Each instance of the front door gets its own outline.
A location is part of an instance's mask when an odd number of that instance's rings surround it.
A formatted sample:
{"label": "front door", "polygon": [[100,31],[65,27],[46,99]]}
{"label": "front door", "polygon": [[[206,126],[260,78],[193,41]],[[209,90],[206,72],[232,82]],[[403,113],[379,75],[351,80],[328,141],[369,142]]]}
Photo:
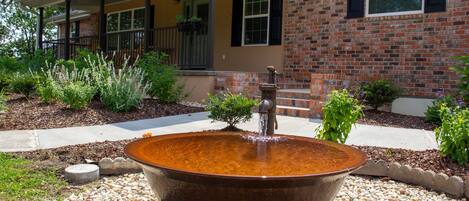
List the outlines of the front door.
{"label": "front door", "polygon": [[206,69],[207,65],[208,35],[208,23],[209,7],[208,0],[194,0],[190,1],[184,1],[184,14],[187,18],[191,18],[193,16],[200,18],[202,26],[199,30],[192,32],[186,32],[182,33],[181,53],[180,62],[179,62],[182,69],[193,70],[201,70]]}

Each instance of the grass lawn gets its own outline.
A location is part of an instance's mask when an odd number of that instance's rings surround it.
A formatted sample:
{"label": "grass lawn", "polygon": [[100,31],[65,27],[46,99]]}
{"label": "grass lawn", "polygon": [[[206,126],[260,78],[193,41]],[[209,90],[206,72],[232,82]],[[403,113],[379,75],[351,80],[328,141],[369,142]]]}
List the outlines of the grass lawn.
{"label": "grass lawn", "polygon": [[0,153],[0,200],[54,200],[59,198],[61,190],[67,185],[65,181],[57,177],[56,170],[46,168],[34,167],[34,162],[7,154]]}

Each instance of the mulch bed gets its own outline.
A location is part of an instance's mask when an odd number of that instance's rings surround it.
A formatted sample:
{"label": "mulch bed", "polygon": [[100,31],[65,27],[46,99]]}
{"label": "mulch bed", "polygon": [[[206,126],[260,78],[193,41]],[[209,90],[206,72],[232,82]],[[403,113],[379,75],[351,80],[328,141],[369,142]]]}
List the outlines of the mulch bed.
{"label": "mulch bed", "polygon": [[[415,151],[400,149],[393,149],[373,147],[363,146],[356,147],[364,151],[370,159],[376,160],[383,160],[389,162],[398,162],[404,165],[409,165],[412,167],[419,167],[425,170],[431,170],[437,173],[444,173],[450,176],[454,175],[469,179],[469,163],[465,166],[461,166],[454,163],[445,158],[441,157],[437,150]],[[124,146],[133,140],[124,140],[124,141],[96,143],[63,147],[54,149],[17,153],[18,154],[26,158],[39,161],[52,161],[63,168],[68,164],[73,164],[84,163],[86,159],[97,161],[106,157],[112,158],[121,157],[125,157],[123,150]]]}
{"label": "mulch bed", "polygon": [[438,126],[431,123],[426,122],[425,119],[426,118],[397,114],[389,112],[369,110],[366,110],[363,118],[358,121],[358,123],[372,125],[401,128],[422,129],[432,131]]}
{"label": "mulch bed", "polygon": [[204,111],[204,108],[191,107],[178,104],[168,104],[160,103],[156,100],[152,99],[145,99],[140,107],[134,111],[123,113],[114,113],[105,108],[103,104],[96,100],[92,101],[89,107],[81,111],[76,111],[68,109],[66,105],[60,103],[50,104],[43,104],[38,97],[34,97],[27,99],[24,96],[13,94],[7,103],[9,109],[1,126],[0,124],[0,130],[18,130],[41,129],[99,125],[129,121],[175,115],[185,114]]}

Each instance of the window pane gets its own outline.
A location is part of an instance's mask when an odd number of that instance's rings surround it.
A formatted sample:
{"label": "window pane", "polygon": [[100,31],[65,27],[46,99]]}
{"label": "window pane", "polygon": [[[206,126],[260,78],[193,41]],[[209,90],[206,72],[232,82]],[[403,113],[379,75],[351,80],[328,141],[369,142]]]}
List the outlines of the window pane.
{"label": "window pane", "polygon": [[116,14],[112,14],[108,16],[107,23],[108,21],[107,26],[107,30],[110,32],[114,31],[118,31],[118,15],[119,15],[117,12]]}
{"label": "window pane", "polygon": [[129,33],[123,32],[125,33],[120,33],[119,39],[120,44],[119,49],[121,50],[126,49],[130,49],[131,45],[131,38],[130,33]]}
{"label": "window pane", "polygon": [[118,46],[118,34],[109,34],[107,38],[107,42],[108,50],[113,51],[113,50],[117,50]]}
{"label": "window pane", "polygon": [[120,30],[127,30],[131,29],[131,23],[132,11],[126,11],[128,12],[124,12],[120,13]]}
{"label": "window pane", "polygon": [[369,0],[369,14],[377,14],[381,13],[398,12],[411,11],[422,10],[422,0]]}
{"label": "window pane", "polygon": [[244,43],[245,45],[256,44],[267,44],[267,29],[268,17],[261,17],[257,18],[251,18],[245,19],[245,32]]}
{"label": "window pane", "polygon": [[139,29],[144,28],[145,11],[144,9],[139,9],[134,11],[134,25],[133,23],[134,29]]}
{"label": "window pane", "polygon": [[245,0],[245,15],[248,16],[253,15],[268,14],[268,0]]}

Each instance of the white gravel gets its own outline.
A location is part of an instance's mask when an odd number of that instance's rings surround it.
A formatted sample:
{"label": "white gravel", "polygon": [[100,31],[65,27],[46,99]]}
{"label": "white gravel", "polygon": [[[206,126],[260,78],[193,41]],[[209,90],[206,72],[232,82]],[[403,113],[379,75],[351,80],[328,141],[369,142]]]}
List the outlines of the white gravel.
{"label": "white gravel", "polygon": [[[417,187],[389,180],[382,180],[373,178],[357,177],[351,176],[347,178],[345,183],[338,195],[336,201],[380,200],[399,201],[415,201],[419,200],[426,201],[437,201],[456,200],[448,197],[444,194],[429,191],[421,187]],[[156,201],[153,197],[151,190],[143,174],[133,174],[116,177],[106,177],[94,183],[79,187],[77,187],[69,197],[65,199],[70,201],[81,200],[86,201],[91,200],[108,201]]]}

